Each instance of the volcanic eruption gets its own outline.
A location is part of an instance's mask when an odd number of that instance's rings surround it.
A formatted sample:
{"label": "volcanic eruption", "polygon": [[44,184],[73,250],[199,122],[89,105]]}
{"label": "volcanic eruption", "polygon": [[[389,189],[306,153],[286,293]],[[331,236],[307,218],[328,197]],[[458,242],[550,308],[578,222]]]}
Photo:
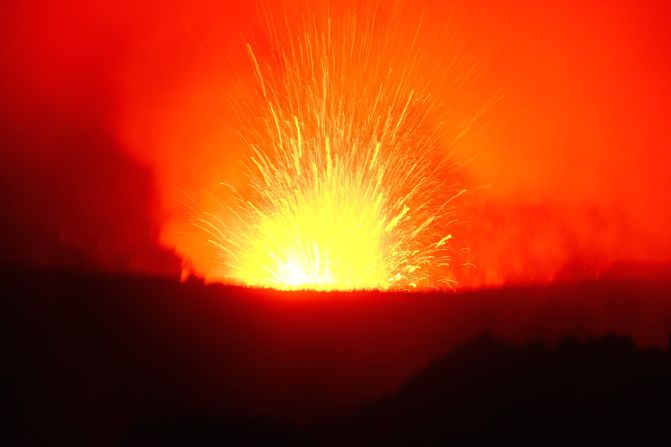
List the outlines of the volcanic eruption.
{"label": "volcanic eruption", "polygon": [[225,192],[231,197],[222,213],[207,212],[195,220],[222,258],[220,270],[214,276],[237,283],[285,289],[307,288],[320,290],[449,288],[455,281],[450,271],[450,242],[456,199],[466,191],[460,186],[457,165],[450,157],[450,146],[440,122],[440,106],[433,97],[427,76],[417,72],[421,50],[414,41],[399,40],[391,27],[400,13],[392,11],[386,21],[373,19],[367,22],[351,13],[335,23],[327,14],[309,14],[283,31],[272,31],[271,64],[259,60],[250,44],[246,47],[256,75],[257,89],[237,99],[242,144],[248,149],[241,164],[246,182],[238,187],[226,184]]}
{"label": "volcanic eruption", "polygon": [[0,265],[4,349],[3,401],[7,424],[0,445],[550,445],[651,444],[667,438],[671,404],[671,206],[671,135],[668,124],[671,109],[670,2],[605,2],[596,0],[538,1],[285,0],[161,2],[39,0],[0,3],[2,28],[0,149]]}

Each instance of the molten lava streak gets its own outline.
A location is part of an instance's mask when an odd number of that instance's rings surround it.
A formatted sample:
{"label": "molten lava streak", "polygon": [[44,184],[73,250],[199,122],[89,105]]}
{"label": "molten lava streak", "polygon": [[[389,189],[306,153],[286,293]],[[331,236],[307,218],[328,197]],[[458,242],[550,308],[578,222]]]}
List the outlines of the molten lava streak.
{"label": "molten lava streak", "polygon": [[250,44],[248,50],[257,79],[257,91],[239,100],[243,142],[248,149],[243,168],[246,180],[242,188],[229,185],[230,199],[224,214],[204,213],[196,224],[208,233],[210,242],[219,250],[222,258],[220,277],[231,282],[284,289],[384,289],[447,288],[453,284],[450,268],[450,242],[454,211],[453,200],[464,192],[456,183],[456,170],[449,157],[449,148],[442,135],[437,103],[420,80],[426,78],[413,63],[415,44],[393,38],[394,33],[381,32],[351,16],[334,25],[330,19],[303,21],[301,27],[288,29],[287,38],[273,36],[272,64],[264,65]]}

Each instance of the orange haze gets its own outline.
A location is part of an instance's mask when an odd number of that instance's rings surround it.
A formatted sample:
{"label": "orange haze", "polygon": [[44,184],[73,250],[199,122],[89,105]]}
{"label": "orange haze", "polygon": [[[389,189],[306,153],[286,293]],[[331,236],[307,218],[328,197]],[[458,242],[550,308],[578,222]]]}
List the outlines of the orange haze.
{"label": "orange haze", "polygon": [[[440,117],[447,120],[445,139],[454,159],[463,166],[463,182],[470,191],[460,201],[452,248],[455,279],[465,286],[489,286],[515,282],[539,282],[596,277],[623,263],[664,264],[671,262],[671,134],[668,128],[671,115],[671,34],[667,31],[671,8],[665,0],[603,2],[595,0],[572,0],[555,4],[528,0],[448,2],[429,0],[406,3],[404,19],[394,33],[409,40],[417,28],[421,6],[425,11],[419,41],[427,69],[441,104]],[[244,184],[239,167],[241,148],[233,102],[243,92],[257,88],[245,46],[249,41],[261,63],[272,63],[264,13],[275,23],[285,20],[279,1],[262,2],[260,9],[246,1],[190,1],[174,7],[171,2],[87,2],[42,0],[34,2],[5,2],[0,8],[0,22],[5,36],[0,45],[3,68],[0,78],[2,137],[0,196],[6,214],[2,222],[3,260],[52,265],[71,265],[73,253],[93,268],[172,273],[183,263],[206,277],[218,261],[204,237],[190,223],[214,196],[225,201],[220,181]],[[354,1],[330,1],[334,20],[356,7]],[[286,14],[289,22],[302,14],[293,6]],[[381,11],[390,3],[380,0]]]}

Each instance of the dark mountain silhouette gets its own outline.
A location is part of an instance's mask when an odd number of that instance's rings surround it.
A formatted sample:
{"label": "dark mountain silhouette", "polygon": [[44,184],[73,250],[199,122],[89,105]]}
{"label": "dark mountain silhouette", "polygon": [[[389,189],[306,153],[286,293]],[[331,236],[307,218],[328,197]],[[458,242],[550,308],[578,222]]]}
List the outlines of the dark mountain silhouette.
{"label": "dark mountain silhouette", "polygon": [[396,393],[379,401],[358,415],[349,428],[347,442],[362,445],[518,445],[605,445],[625,441],[633,446],[664,439],[669,440],[668,421],[671,414],[671,358],[666,352],[656,349],[643,350],[636,347],[631,338],[611,334],[602,338],[592,338],[583,342],[569,337],[553,348],[539,342],[520,345],[506,343],[485,334],[458,348],[413,377]]}
{"label": "dark mountain silhouette", "polygon": [[2,394],[6,425],[1,445],[335,445],[510,445],[601,444],[621,440],[640,445],[657,437],[668,440],[671,366],[671,284],[667,279],[617,280],[460,293],[284,293],[146,277],[10,268],[0,269],[2,294],[1,331],[3,346]]}

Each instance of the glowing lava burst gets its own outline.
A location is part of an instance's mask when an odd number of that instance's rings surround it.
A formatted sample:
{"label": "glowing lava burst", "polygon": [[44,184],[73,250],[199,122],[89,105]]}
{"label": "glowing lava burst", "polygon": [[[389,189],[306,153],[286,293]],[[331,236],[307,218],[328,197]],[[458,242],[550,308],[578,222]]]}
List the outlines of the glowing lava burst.
{"label": "glowing lava burst", "polygon": [[374,32],[373,25],[359,23],[353,15],[335,26],[330,19],[303,21],[299,28],[287,26],[286,39],[274,34],[271,65],[262,64],[249,45],[248,50],[258,81],[256,93],[240,100],[241,132],[249,157],[242,163],[247,184],[240,188],[231,187],[233,200],[225,215],[207,214],[197,221],[198,226],[207,231],[222,257],[221,277],[236,283],[284,289],[380,289],[443,288],[451,286],[449,241],[454,212],[452,200],[463,192],[455,183],[456,172],[437,122],[436,105],[428,90],[420,85],[412,42],[399,42],[392,33]]}

